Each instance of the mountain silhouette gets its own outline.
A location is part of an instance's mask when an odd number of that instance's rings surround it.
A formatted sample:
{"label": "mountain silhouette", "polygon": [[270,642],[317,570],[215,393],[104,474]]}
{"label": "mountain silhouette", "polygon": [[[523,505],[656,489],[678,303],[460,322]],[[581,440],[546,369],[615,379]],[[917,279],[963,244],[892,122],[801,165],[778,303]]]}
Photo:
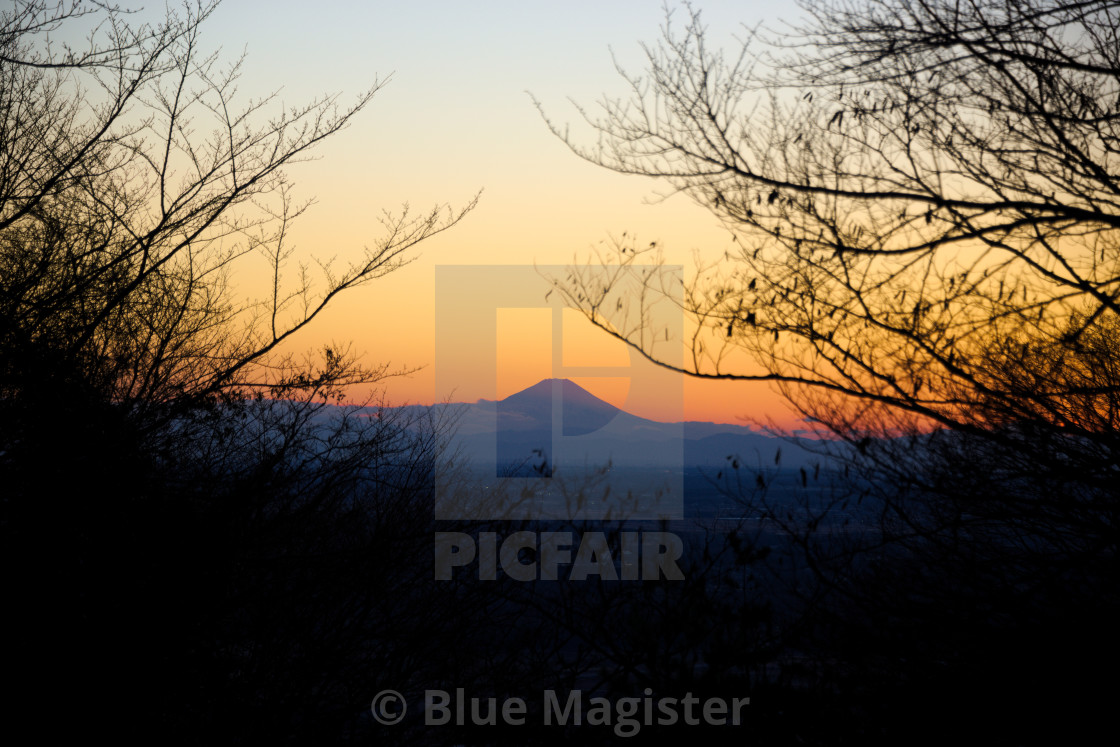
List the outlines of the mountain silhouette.
{"label": "mountain silhouette", "polygon": [[513,431],[518,432],[543,430],[551,433],[554,419],[560,419],[560,431],[563,436],[577,436],[592,433],[604,427],[619,415],[622,411],[597,397],[568,379],[547,379],[497,402],[498,431]]}
{"label": "mountain silhouette", "polygon": [[800,441],[807,449],[790,439],[764,434],[743,425],[694,421],[666,423],[635,416],[604,401],[568,379],[546,379],[497,401],[483,399],[473,403],[454,403],[435,407],[456,425],[449,447],[471,463],[505,465],[516,464],[540,467],[533,474],[543,474],[547,463],[601,464],[609,460],[616,467],[701,467],[719,469],[736,462],[747,468],[792,469],[813,467],[816,463],[829,463],[808,438]]}
{"label": "mountain silhouette", "polygon": [[604,463],[608,460],[616,466],[725,466],[730,459],[750,467],[775,466],[780,450],[780,466],[790,468],[805,467],[821,460],[821,456],[785,439],[754,432],[748,426],[701,422],[664,423],[636,416],[605,402],[568,379],[546,379],[498,401],[482,400],[472,405],[462,405],[458,442],[468,454],[486,463],[496,456],[499,465],[533,464],[541,474],[544,462]]}

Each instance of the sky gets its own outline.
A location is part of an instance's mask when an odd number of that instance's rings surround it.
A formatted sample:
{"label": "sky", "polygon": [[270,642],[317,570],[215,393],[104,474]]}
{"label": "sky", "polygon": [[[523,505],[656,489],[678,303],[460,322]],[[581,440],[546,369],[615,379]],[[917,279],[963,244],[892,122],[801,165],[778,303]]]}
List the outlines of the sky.
{"label": "sky", "polygon": [[[503,309],[499,315],[497,376],[471,376],[437,368],[437,268],[470,265],[563,265],[586,260],[594,246],[623,234],[663,246],[667,263],[684,265],[686,282],[696,253],[715,256],[730,248],[730,235],[707,211],[681,195],[661,199],[665,186],[644,177],[615,174],[577,157],[548,128],[529,95],[538,99],[551,119],[580,133],[578,114],[570,100],[589,107],[604,96],[625,93],[611,55],[627,70],[641,71],[641,41],[655,41],[666,16],[661,1],[561,2],[269,2],[226,0],[202,28],[205,41],[231,59],[245,51],[240,88],[246,97],[277,91],[285,105],[301,104],[326,93],[340,93],[343,104],[378,80],[390,80],[352,124],[317,148],[315,161],[290,168],[297,196],[316,200],[293,233],[300,251],[315,257],[355,257],[379,235],[381,211],[399,212],[403,203],[419,213],[441,203],[460,208],[482,191],[478,206],[454,228],[419,245],[414,262],[339,299],[295,343],[305,348],[348,341],[369,362],[420,370],[385,381],[385,392],[392,404],[502,397],[532,384],[549,372],[548,345],[539,342],[555,330],[539,309]],[[563,355],[602,366],[634,366],[629,375],[580,378],[590,391],[638,415],[663,420],[793,422],[780,397],[766,384],[673,379],[668,385],[683,388],[683,413],[673,398],[629,397],[626,376],[649,376],[651,368],[573,314],[563,315]],[[752,2],[697,2],[714,40],[730,41],[746,24],[777,23],[772,3]]]}

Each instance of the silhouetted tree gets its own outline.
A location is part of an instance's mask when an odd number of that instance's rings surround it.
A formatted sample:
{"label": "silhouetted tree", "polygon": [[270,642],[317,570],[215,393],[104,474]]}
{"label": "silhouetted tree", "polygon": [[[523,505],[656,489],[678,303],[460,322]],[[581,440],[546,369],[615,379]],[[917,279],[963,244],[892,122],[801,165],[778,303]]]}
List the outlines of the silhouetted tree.
{"label": "silhouetted tree", "polygon": [[[649,73],[627,77],[633,97],[603,102],[601,116],[585,115],[600,139],[592,149],[567,140],[580,155],[612,169],[661,178],[706,206],[728,227],[739,247],[696,283],[685,304],[697,322],[690,373],[810,385],[851,400],[887,404],[934,423],[960,426],[969,419],[956,416],[963,390],[990,398],[1000,393],[985,381],[990,340],[1027,335],[1039,340],[1065,340],[1104,315],[1116,315],[1117,213],[1116,187],[1117,99],[1117,8],[1113,3],[1059,4],[864,3],[849,5],[808,3],[816,23],[783,43],[792,51],[772,59],[756,56],[754,35],[731,60],[708,47],[698,12],[690,12],[683,32],[668,24],[660,44],[647,48]],[[637,324],[594,304],[606,291],[591,287],[591,300],[579,305],[639,346]],[[760,373],[720,370],[718,352],[727,345],[749,352]]]}
{"label": "silhouetted tree", "polygon": [[[1087,678],[1087,660],[1111,643],[1097,619],[1115,619],[1117,601],[1108,581],[1115,566],[1120,383],[1117,368],[1120,262],[1120,5],[1113,2],[809,2],[802,27],[768,39],[752,29],[733,55],[713,48],[698,11],[686,5],[683,27],[670,14],[659,42],[645,47],[648,69],[640,75],[622,73],[632,93],[581,112],[595,137],[591,146],[566,129],[552,128],[579,156],[616,171],[655,177],[709,209],[731,233],[734,248],[699,270],[683,302],[692,322],[685,373],[701,377],[773,381],[824,437],[821,447],[846,461],[852,486],[781,519],[831,598],[825,648],[820,654],[847,687],[874,691],[856,709],[899,686],[877,718],[909,699],[895,724],[929,713],[916,695],[967,683],[971,697],[1002,690],[989,706],[1012,724],[1000,739],[1027,739],[1041,722],[1058,727],[1079,699],[1099,705],[1086,685],[1068,689],[1054,713],[1028,713],[1015,703],[1031,689]],[[610,283],[590,266],[555,284],[599,326],[665,365],[653,346],[666,344],[644,323],[648,298],[615,304]],[[623,238],[611,261],[657,263],[658,249]],[[821,532],[822,520],[849,511],[865,534]],[[859,631],[867,645],[840,651]],[[1102,716],[1087,705],[1077,718]],[[870,727],[859,739],[884,738]]]}
{"label": "silhouetted tree", "polygon": [[[266,96],[248,100],[236,94],[239,65],[205,50],[201,30],[215,3],[188,3],[152,25],[133,22],[128,12],[108,4],[30,0],[0,10],[0,472],[3,545],[11,579],[3,605],[22,649],[7,668],[21,695],[14,711],[64,711],[77,728],[151,742],[335,741],[369,735],[368,700],[381,685],[403,688],[442,667],[470,665],[444,650],[449,634],[468,636],[478,622],[456,596],[431,585],[431,470],[445,428],[433,418],[380,407],[341,407],[347,385],[376,383],[393,370],[368,366],[334,345],[302,358],[289,352],[293,335],[310,324],[333,299],[401,267],[419,243],[453,225],[470,209],[384,216],[385,232],[348,266],[299,259],[288,231],[307,205],[295,202],[286,170],[348,124],[385,83],[380,80],[346,106],[333,94],[292,109]],[[262,279],[257,300],[243,301],[252,278]]]}

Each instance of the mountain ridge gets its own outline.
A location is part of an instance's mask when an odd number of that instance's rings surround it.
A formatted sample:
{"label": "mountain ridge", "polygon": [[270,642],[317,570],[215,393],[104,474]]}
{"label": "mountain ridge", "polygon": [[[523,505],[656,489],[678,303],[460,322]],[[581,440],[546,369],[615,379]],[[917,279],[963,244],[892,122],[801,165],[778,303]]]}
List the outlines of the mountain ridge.
{"label": "mountain ridge", "polygon": [[780,455],[781,467],[808,467],[826,458],[797,444],[796,440],[759,433],[747,426],[696,421],[660,422],[636,416],[600,399],[569,379],[548,378],[499,400],[481,399],[472,404],[457,403],[458,430],[454,440],[463,453],[480,462],[521,463],[544,456],[551,461],[559,452],[569,461],[607,461],[618,466],[722,466],[730,458],[749,465],[773,465]]}

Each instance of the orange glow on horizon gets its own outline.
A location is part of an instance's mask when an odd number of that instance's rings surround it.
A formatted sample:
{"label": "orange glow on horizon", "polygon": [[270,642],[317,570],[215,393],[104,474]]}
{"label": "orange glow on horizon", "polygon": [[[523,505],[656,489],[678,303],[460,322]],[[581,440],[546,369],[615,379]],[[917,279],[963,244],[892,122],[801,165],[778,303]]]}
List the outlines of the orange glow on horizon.
{"label": "orange glow on horizon", "polygon": [[[499,323],[497,374],[488,381],[454,380],[452,391],[436,393],[437,330],[434,276],[439,265],[579,265],[624,232],[664,248],[666,263],[692,267],[695,250],[717,258],[729,247],[729,232],[706,210],[682,196],[654,200],[657,183],[618,174],[578,159],[549,129],[526,92],[530,90],[556,122],[579,121],[568,100],[590,101],[621,86],[611,56],[627,62],[645,59],[637,40],[656,37],[664,20],[662,7],[592,3],[550,7],[520,4],[494,9],[447,3],[436,13],[406,4],[374,4],[330,9],[310,17],[292,6],[265,19],[243,4],[221,4],[213,15],[211,43],[249,48],[242,84],[247,93],[265,94],[281,86],[288,106],[328,92],[340,91],[343,101],[393,71],[392,80],[351,124],[288,171],[296,202],[314,198],[314,204],[292,225],[285,241],[295,253],[281,280],[288,289],[300,283],[299,266],[307,265],[313,290],[324,287],[319,268],[328,263],[336,275],[357,264],[384,239],[383,211],[421,216],[438,204],[460,209],[484,189],[477,206],[453,227],[407,251],[406,264],[367,285],[334,298],[327,309],[283,347],[297,357],[328,344],[351,351],[367,366],[402,373],[352,391],[352,402],[380,395],[388,405],[431,404],[438,397],[463,402],[506,396],[552,376],[571,378],[599,398],[653,420],[679,420],[681,392],[685,419],[738,423],[744,417],[781,417],[781,398],[764,385],[682,379],[676,397],[637,396],[622,374],[554,371],[551,367],[633,368],[637,376],[651,365],[571,311],[563,312],[563,338],[557,342],[552,326],[504,312]],[[271,274],[256,256],[248,256],[233,281],[234,300],[268,301]],[[740,6],[706,10],[710,19],[733,25],[745,13],[761,17],[762,3],[746,11]],[[292,42],[330,37],[316,55],[292,54]],[[473,341],[465,336],[455,342],[468,349]]]}

